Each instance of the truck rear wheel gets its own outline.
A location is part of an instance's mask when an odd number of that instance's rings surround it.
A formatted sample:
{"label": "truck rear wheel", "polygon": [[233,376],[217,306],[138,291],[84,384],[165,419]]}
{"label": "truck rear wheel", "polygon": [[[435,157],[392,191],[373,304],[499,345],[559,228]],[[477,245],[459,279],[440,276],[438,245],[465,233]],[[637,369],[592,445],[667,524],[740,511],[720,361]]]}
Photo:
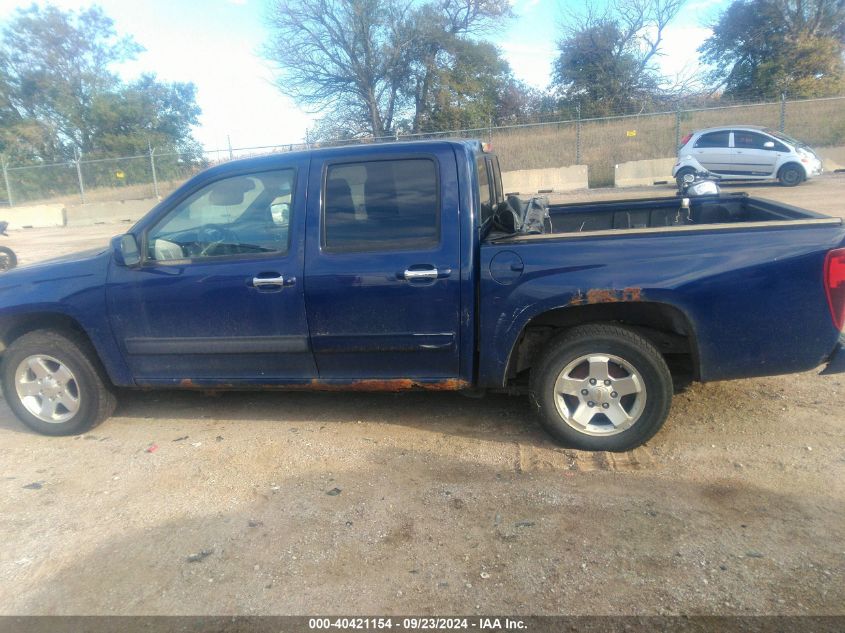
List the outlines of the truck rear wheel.
{"label": "truck rear wheel", "polygon": [[648,340],[626,328],[609,325],[586,325],[574,328],[553,339],[531,371],[530,398],[539,411],[544,428],[563,445],[584,450],[609,451],[626,451],[643,444],[659,430],[669,413],[673,391],[671,374],[661,354]]}
{"label": "truck rear wheel", "polygon": [[114,393],[99,367],[91,357],[92,351],[86,341],[51,330],[38,330],[26,334],[14,341],[4,353],[0,375],[4,396],[11,409],[22,422],[37,432],[48,435],[71,435],[85,432],[110,416],[116,405]]}

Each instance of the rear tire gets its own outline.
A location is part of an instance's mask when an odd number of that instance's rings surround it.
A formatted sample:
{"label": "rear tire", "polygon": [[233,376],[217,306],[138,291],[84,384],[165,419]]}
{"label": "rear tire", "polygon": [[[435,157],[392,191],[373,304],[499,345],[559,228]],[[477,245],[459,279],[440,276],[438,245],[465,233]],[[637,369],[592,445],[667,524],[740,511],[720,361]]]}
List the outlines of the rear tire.
{"label": "rear tire", "polygon": [[653,344],[633,331],[613,325],[587,325],[576,327],[552,339],[531,372],[530,393],[531,402],[538,408],[544,428],[559,442],[565,446],[594,451],[627,451],[644,443],[660,429],[668,415],[673,393],[672,377],[662,356]]}
{"label": "rear tire", "polygon": [[679,191],[681,191],[684,183],[683,179],[685,175],[690,174],[695,174],[695,169],[688,167],[684,167],[678,171],[675,177],[676,183]]}
{"label": "rear tire", "polygon": [[781,168],[778,174],[778,180],[782,186],[793,187],[798,185],[805,180],[805,173],[802,167],[796,164],[787,164]]}
{"label": "rear tire", "polygon": [[12,343],[3,355],[0,378],[5,399],[16,416],[31,429],[46,435],[72,435],[86,432],[109,417],[116,407],[116,399],[110,383],[101,368],[90,345],[83,339],[67,333],[50,330],[37,330],[23,335]]}

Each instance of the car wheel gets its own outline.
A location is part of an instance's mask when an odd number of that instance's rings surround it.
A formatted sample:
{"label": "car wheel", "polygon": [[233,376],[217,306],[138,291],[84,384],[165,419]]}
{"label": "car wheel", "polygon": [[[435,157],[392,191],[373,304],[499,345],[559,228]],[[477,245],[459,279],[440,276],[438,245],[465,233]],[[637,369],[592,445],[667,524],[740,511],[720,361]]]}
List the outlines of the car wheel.
{"label": "car wheel", "polygon": [[804,180],[805,176],[803,169],[799,165],[791,164],[787,164],[781,168],[778,177],[780,184],[784,186],[791,187],[796,186]]}
{"label": "car wheel", "polygon": [[46,435],[68,435],[82,433],[94,427],[112,414],[117,402],[110,385],[98,364],[90,345],[83,339],[50,330],[39,330],[25,334],[13,342],[4,354],[0,371],[5,399],[18,418],[31,429]]}
{"label": "car wheel", "polygon": [[646,339],[627,328],[608,325],[587,325],[576,327],[553,339],[531,372],[530,395],[533,404],[538,407],[543,427],[563,445],[585,450],[626,451],[643,444],[659,430],[668,415],[673,392],[672,378],[664,359],[655,346]]}
{"label": "car wheel", "polygon": [[17,258],[15,253],[10,249],[6,247],[0,247],[0,272],[4,272],[13,268],[17,265]]}
{"label": "car wheel", "polygon": [[689,167],[684,167],[678,171],[675,177],[676,183],[679,190],[683,190],[682,189],[684,182],[683,180],[686,175],[696,173],[694,169]]}

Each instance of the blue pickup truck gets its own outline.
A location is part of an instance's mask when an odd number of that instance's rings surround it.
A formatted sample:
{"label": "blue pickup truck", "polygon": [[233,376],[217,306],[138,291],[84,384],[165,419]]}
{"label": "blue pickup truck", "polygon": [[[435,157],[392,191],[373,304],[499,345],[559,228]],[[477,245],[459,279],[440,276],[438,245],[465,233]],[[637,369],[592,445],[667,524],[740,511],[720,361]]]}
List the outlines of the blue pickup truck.
{"label": "blue pickup truck", "polygon": [[686,383],[800,372],[826,364],[825,372],[845,372],[845,229],[841,220],[743,195],[702,197],[685,206],[676,197],[552,206],[504,195],[497,157],[475,141],[432,141],[321,149],[233,161],[201,172],[153,209],[126,234],[113,239],[110,247],[12,270],[0,277],[0,338],[2,342],[2,385],[7,403],[24,424],[41,433],[57,435],[81,433],[111,416],[117,388],[402,390],[407,389],[503,391],[528,394],[546,429],[564,445],[591,450],[628,450],[653,437],[668,415],[673,392]]}

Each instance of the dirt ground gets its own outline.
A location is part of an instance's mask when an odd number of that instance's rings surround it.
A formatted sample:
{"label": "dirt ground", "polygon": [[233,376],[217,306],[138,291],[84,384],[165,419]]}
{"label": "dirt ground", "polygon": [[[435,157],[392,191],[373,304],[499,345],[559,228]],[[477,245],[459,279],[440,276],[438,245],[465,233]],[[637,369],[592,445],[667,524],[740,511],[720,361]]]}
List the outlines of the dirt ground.
{"label": "dirt ground", "polygon": [[[845,614],[845,375],[823,377],[812,373],[693,386],[675,399],[667,426],[646,446],[625,454],[586,453],[558,447],[541,431],[524,398],[501,396],[470,399],[457,394],[265,393],[258,394],[122,393],[116,416],[84,437],[50,438],[29,433],[0,401],[0,614],[635,614]],[[16,231],[1,242],[15,249],[24,263],[103,243],[123,227],[102,225],[87,228]],[[773,186],[747,187],[754,194],[845,217],[845,176],[829,176],[792,190]],[[565,201],[653,195],[654,187],[631,190],[566,194]]]}

